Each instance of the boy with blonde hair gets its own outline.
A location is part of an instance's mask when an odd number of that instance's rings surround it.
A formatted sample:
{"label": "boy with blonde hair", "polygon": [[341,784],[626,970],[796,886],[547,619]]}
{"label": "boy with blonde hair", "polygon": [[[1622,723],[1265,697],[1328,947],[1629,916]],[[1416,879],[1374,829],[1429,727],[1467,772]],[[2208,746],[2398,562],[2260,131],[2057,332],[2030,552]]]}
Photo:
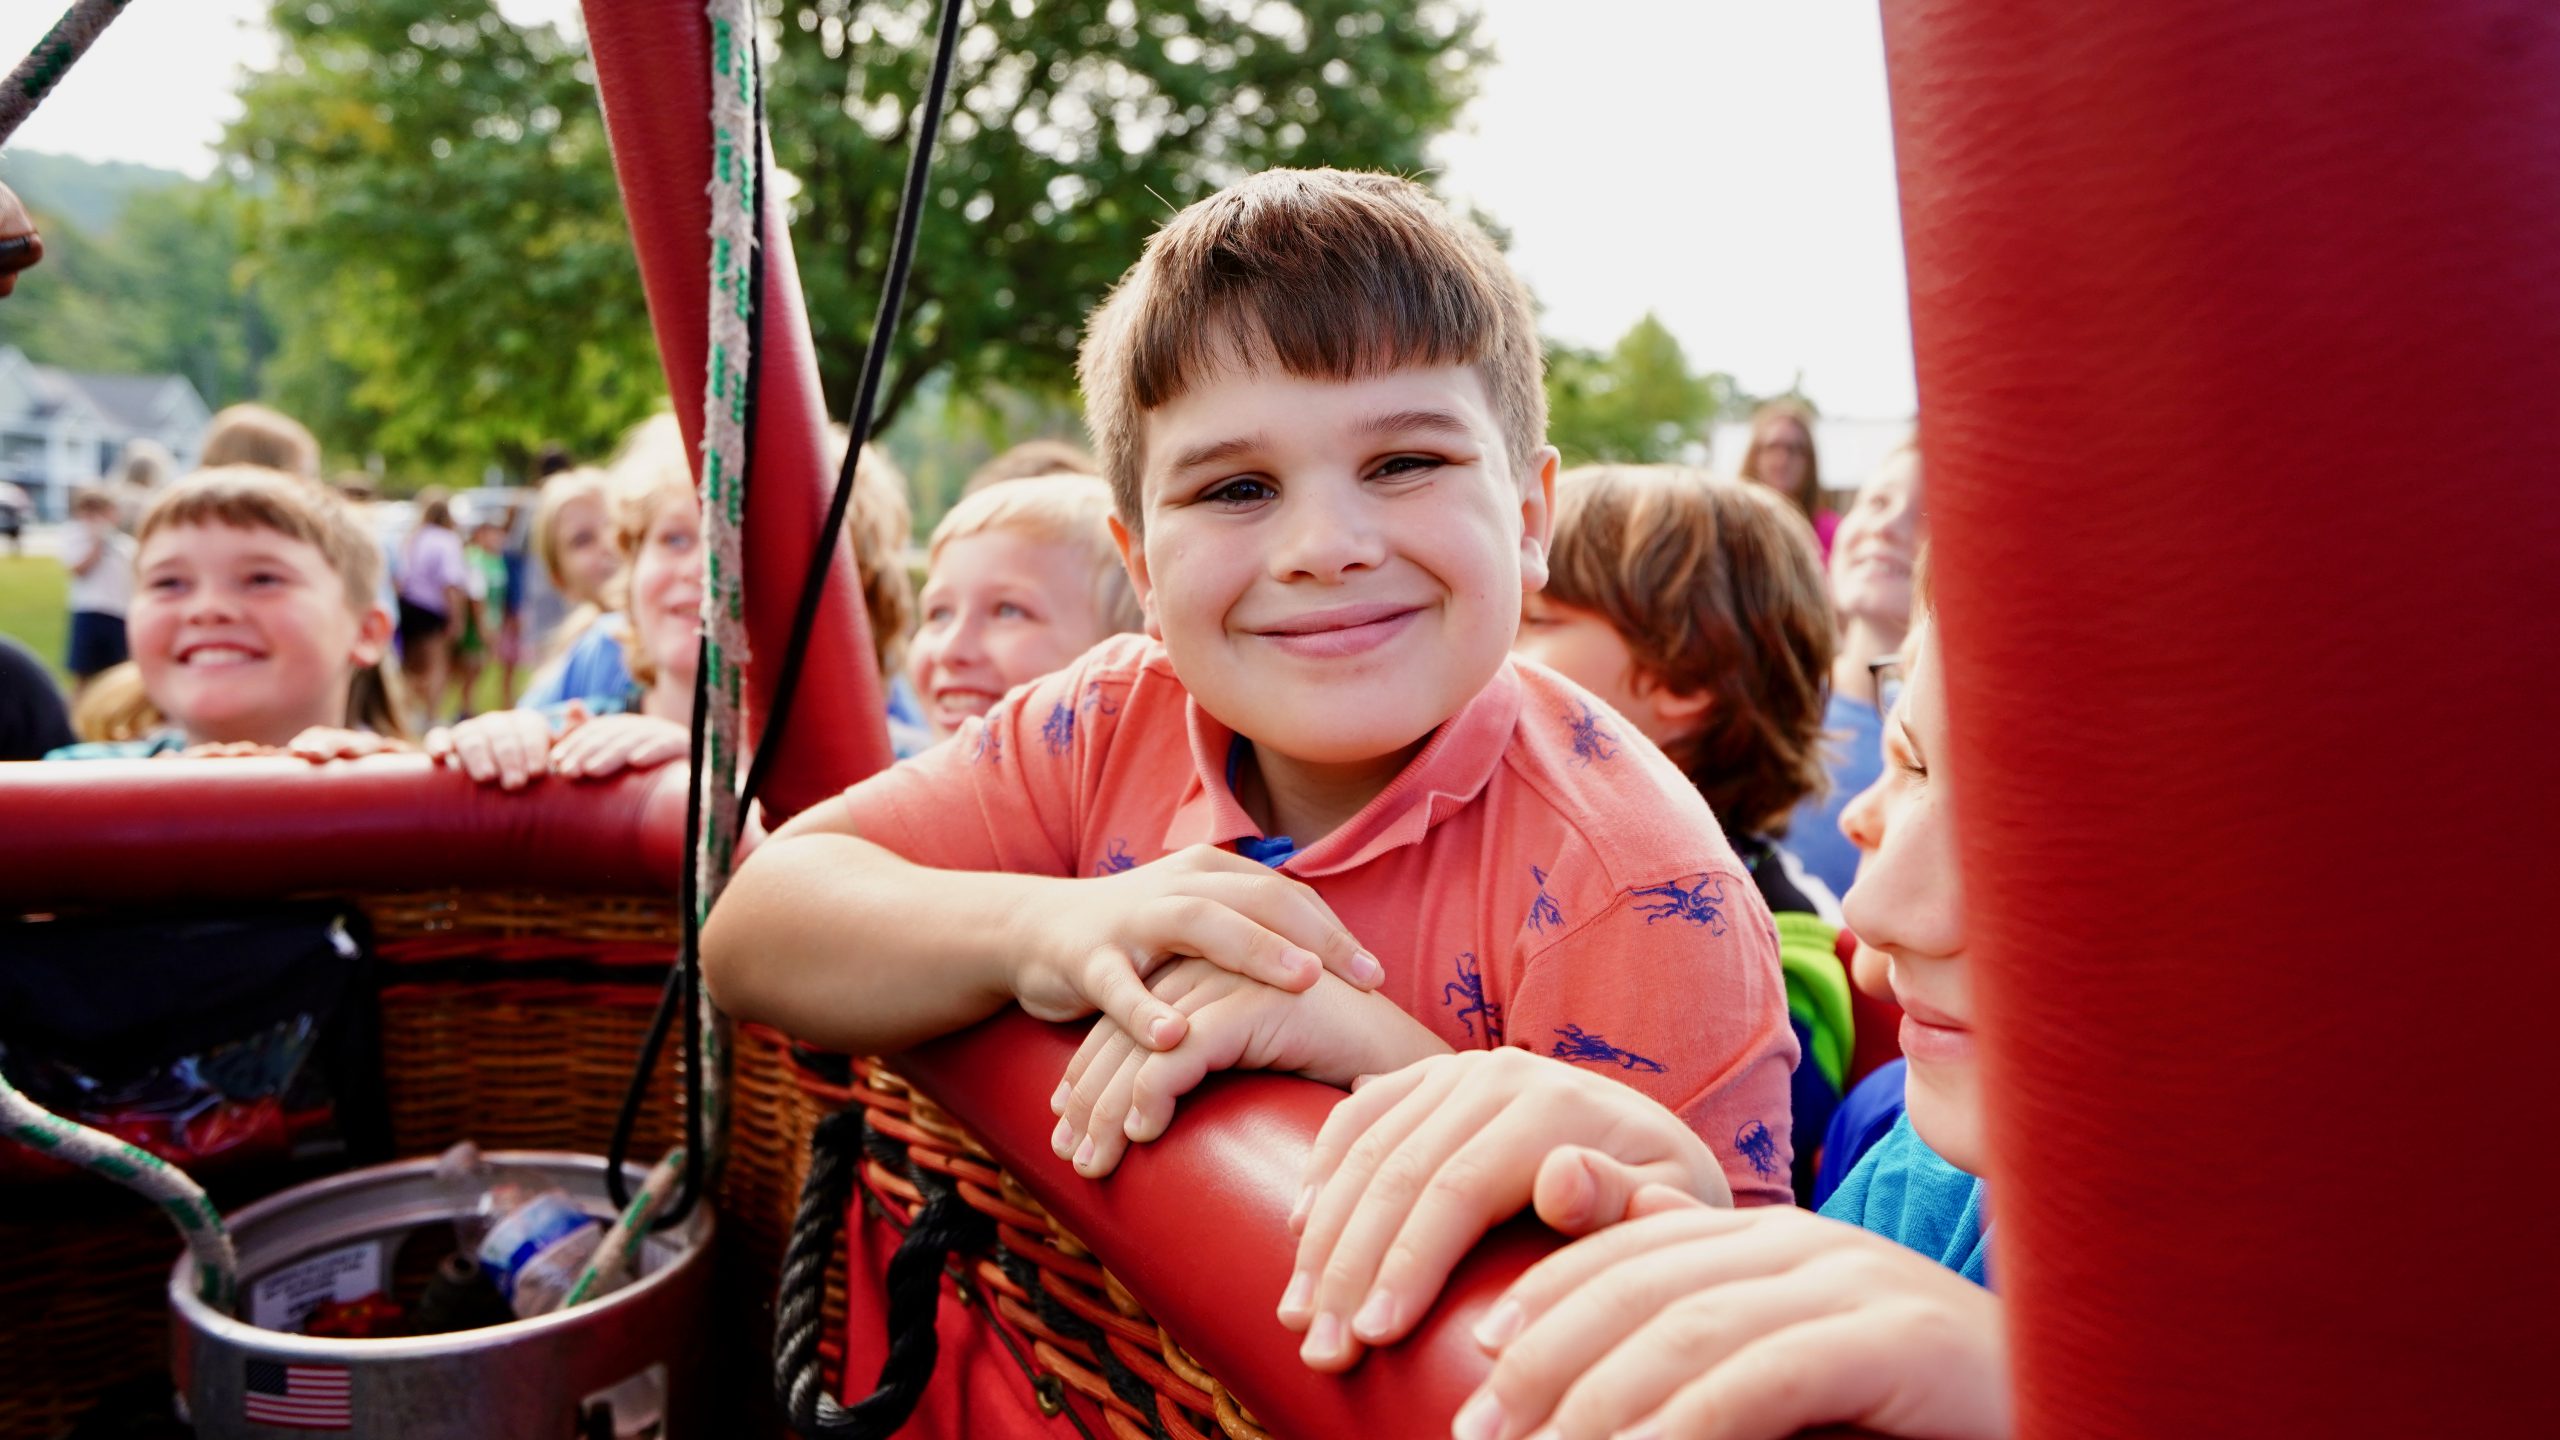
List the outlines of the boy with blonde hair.
{"label": "boy with blonde hair", "polygon": [[[1213,1069],[1272,1068],[1338,1085],[1460,1047],[1527,1046],[1623,1080],[1667,1104],[1718,1150],[1732,1192],[1772,1204],[1787,1200],[1788,1075],[1795,1059],[1770,919],[1695,788],[1567,681],[1509,658],[1522,594],[1542,584],[1556,452],[1545,444],[1539,345],[1528,295],[1488,240],[1411,183],[1381,175],[1276,170],[1243,181],[1175,216],[1092,321],[1080,365],[1089,419],[1115,499],[1114,537],[1159,638],[1117,638],[966,723],[954,740],[796,818],[743,866],[705,932],[706,972],[724,1007],[837,1049],[894,1050],[964,1027],[1011,1003],[1045,1020],[1099,1018],[1056,1094],[1058,1152],[1092,1177],[1168,1127],[1176,1100]],[[1311,1363],[1334,1369],[1420,1320],[1384,1296],[1317,1307],[1304,1273],[1279,1297]]]}
{"label": "boy with blonde hair", "polygon": [[1001,482],[968,495],[938,524],[930,542],[926,582],[919,601],[920,625],[909,646],[909,674],[937,739],[948,736],[969,719],[984,716],[1007,691],[1060,669],[1110,635],[1139,631],[1144,620],[1109,532],[1112,502],[1107,484],[1087,475],[1059,474]]}

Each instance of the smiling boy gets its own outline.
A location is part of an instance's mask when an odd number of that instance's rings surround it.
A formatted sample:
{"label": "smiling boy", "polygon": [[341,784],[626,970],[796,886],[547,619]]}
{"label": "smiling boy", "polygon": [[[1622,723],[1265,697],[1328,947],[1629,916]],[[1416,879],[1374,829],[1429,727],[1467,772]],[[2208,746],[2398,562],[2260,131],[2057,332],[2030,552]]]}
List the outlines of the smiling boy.
{"label": "smiling boy", "polygon": [[[1217,1068],[1283,1069],[1339,1085],[1457,1047],[1522,1046],[1588,1066],[1654,1095],[1708,1139],[1740,1199],[1787,1200],[1788,1073],[1795,1060],[1770,918],[1695,789],[1601,702],[1510,651],[1523,593],[1543,583],[1556,452],[1545,444],[1540,352],[1527,293],[1486,238],[1410,183],[1382,175],[1275,171],[1241,182],[1175,216],[1091,322],[1080,364],[1089,420],[1116,506],[1113,528],[1153,637],[1118,637],[964,724],[952,742],[790,822],[741,869],[705,933],[706,973],[724,1007],[840,1049],[893,1050],[961,1028],[1010,1003],[1052,1021],[1100,1015],[1056,1096],[1058,1153],[1092,1176],[1167,1127],[1177,1098]],[[1309,1348],[1346,1363],[1375,1316],[1318,1318]]]}

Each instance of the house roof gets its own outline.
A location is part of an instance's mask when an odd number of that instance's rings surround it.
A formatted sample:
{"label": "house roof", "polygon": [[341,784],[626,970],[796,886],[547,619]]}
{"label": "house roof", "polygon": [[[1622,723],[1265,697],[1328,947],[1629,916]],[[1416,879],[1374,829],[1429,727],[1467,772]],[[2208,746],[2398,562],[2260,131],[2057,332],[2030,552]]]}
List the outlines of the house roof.
{"label": "house roof", "polygon": [[122,428],[138,431],[155,430],[167,417],[174,387],[193,388],[177,375],[140,376],[92,374],[54,370],[53,376],[82,392],[111,423]]}

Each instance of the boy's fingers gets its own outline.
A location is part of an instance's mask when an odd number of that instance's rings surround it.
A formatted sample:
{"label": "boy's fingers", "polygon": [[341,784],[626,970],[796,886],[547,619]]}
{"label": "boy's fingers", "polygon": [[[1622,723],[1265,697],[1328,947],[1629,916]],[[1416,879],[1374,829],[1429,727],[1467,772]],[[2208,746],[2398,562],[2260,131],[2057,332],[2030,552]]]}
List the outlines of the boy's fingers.
{"label": "boy's fingers", "polygon": [[1289,1223],[1293,1233],[1302,1232],[1318,1192],[1329,1182],[1347,1149],[1380,1117],[1388,1113],[1439,1069],[1458,1067],[1457,1056],[1432,1057],[1383,1076],[1365,1076],[1366,1084],[1355,1083],[1351,1098],[1336,1103],[1320,1129],[1302,1176],[1302,1189]]}
{"label": "boy's fingers", "polygon": [[1140,977],[1135,957],[1120,946],[1103,946],[1087,956],[1079,988],[1085,999],[1135,1041],[1149,1049],[1164,1050],[1180,1043],[1188,1027],[1184,1015],[1152,994]]}
{"label": "boy's fingers", "polygon": [[[1072,1162],[1079,1173],[1089,1179],[1097,1179],[1112,1172],[1127,1147],[1127,1138],[1123,1129],[1136,1074],[1149,1053],[1132,1047],[1104,1075]],[[1092,1088],[1096,1077],[1088,1076],[1088,1088]]]}
{"label": "boy's fingers", "polygon": [[1605,1440],[1658,1408],[1694,1379],[1711,1372],[1752,1343],[1835,1311],[1841,1302],[1837,1287],[1820,1272],[1799,1269],[1780,1274],[1742,1279],[1707,1290],[1694,1290],[1643,1311],[1641,1323],[1585,1368],[1555,1403],[1549,1419],[1564,1436]]}
{"label": "boy's fingers", "polygon": [[1140,1056],[1130,1100],[1130,1112],[1124,1125],[1130,1140],[1155,1140],[1169,1126],[1179,1098],[1195,1089],[1211,1073],[1237,1067],[1254,1035],[1251,1011],[1260,998],[1247,990],[1211,1002],[1190,1017],[1185,1042],[1169,1051]]}
{"label": "boy's fingers", "polygon": [[[1370,1179],[1377,1167],[1444,1102],[1462,1072],[1456,1067],[1443,1067],[1424,1077],[1404,1103],[1390,1108],[1352,1139],[1326,1183],[1319,1187],[1300,1235],[1293,1275],[1277,1315],[1285,1328],[1307,1329],[1317,1312],[1315,1287],[1327,1271],[1337,1240],[1365,1199]],[[1346,1327],[1350,1317],[1346,1314],[1335,1317]]]}
{"label": "boy's fingers", "polygon": [[1318,1275],[1316,1311],[1341,1317],[1357,1340],[1372,1346],[1390,1343],[1406,1334],[1437,1294],[1452,1267],[1496,1221],[1516,1213],[1526,1202],[1535,1160],[1516,1153],[1524,1136],[1499,1133],[1504,1096],[1463,1090],[1442,1104],[1377,1166],[1356,1209],[1351,1213]]}
{"label": "boy's fingers", "polygon": [[[1567,1236],[1581,1236],[1639,1214],[1675,1208],[1677,1204],[1662,1197],[1676,1195],[1695,1207],[1706,1203],[1677,1188],[1688,1180],[1684,1167],[1670,1161],[1633,1164],[1595,1149],[1571,1144],[1550,1150],[1538,1161],[1531,1193],[1532,1209],[1543,1223]],[[1634,1208],[1638,1193],[1655,1193],[1654,1202],[1643,1212]]]}
{"label": "boy's fingers", "polygon": [[1147,945],[1154,951],[1196,955],[1222,968],[1285,991],[1301,992],[1314,985],[1323,968],[1320,958],[1226,904],[1199,896],[1166,897],[1148,907],[1145,920]]}
{"label": "boy's fingers", "polygon": [[1261,874],[1241,876],[1222,898],[1240,913],[1298,948],[1316,956],[1321,967],[1356,987],[1372,991],[1384,978],[1383,965],[1360,944],[1320,895],[1305,883],[1268,871]]}
{"label": "boy's fingers", "polygon": [[1536,1262],[1512,1284],[1478,1328],[1478,1339],[1490,1349],[1508,1349],[1511,1339],[1610,1268],[1633,1257],[1647,1257],[1692,1241],[1727,1235],[1752,1225],[1747,1213],[1717,1208],[1702,1208],[1660,1214],[1609,1227],[1577,1241]]}
{"label": "boy's fingers", "polygon": [[1053,1147],[1062,1159],[1073,1159],[1082,1139],[1090,1132],[1092,1112],[1104,1089],[1129,1055],[1139,1050],[1125,1033],[1105,1023],[1094,1027],[1103,1034],[1091,1060],[1072,1084],[1062,1114],[1062,1124],[1053,1135]]}
{"label": "boy's fingers", "polygon": [[1058,1089],[1053,1093],[1051,1106],[1053,1113],[1063,1116],[1075,1089],[1113,1039],[1125,1035],[1115,1023],[1106,1018],[1092,1024],[1064,1072]]}

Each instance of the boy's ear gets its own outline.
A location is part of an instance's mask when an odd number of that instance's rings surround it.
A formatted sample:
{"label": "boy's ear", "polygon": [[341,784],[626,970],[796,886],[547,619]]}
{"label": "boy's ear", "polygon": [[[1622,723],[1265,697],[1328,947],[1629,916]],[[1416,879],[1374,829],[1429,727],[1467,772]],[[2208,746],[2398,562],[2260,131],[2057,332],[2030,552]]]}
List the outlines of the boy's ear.
{"label": "boy's ear", "polygon": [[378,605],[369,605],[362,616],[350,658],[359,667],[379,664],[387,657],[394,624],[390,615]]}
{"label": "boy's ear", "polygon": [[1712,694],[1705,689],[1678,694],[1656,684],[1646,691],[1643,698],[1650,705],[1665,734],[1677,734],[1694,729],[1712,707]]}
{"label": "boy's ear", "polygon": [[1552,445],[1541,448],[1533,458],[1533,473],[1522,483],[1522,524],[1521,555],[1522,589],[1524,594],[1542,589],[1549,577],[1549,547],[1552,536],[1554,491],[1560,468],[1560,452]]}
{"label": "boy's ear", "polygon": [[1145,634],[1158,641],[1163,640],[1162,626],[1153,600],[1151,580],[1147,565],[1142,538],[1133,534],[1117,513],[1108,516],[1108,526],[1144,618]]}

